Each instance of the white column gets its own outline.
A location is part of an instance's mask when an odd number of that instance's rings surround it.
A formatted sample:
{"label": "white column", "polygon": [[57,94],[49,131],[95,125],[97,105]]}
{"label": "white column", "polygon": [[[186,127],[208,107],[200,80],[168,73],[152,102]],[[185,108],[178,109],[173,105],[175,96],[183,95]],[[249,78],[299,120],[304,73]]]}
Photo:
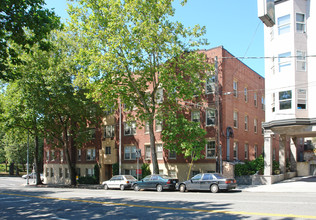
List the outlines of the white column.
{"label": "white column", "polygon": [[272,137],[270,136],[274,133],[270,130],[265,130],[264,135],[264,175],[267,176],[273,175],[272,174],[272,152],[273,154],[272,147]]}
{"label": "white column", "polygon": [[286,135],[280,135],[279,140],[279,162],[281,173],[285,174],[286,172],[286,154],[285,150],[286,142]]}
{"label": "white column", "polygon": [[296,144],[297,138],[291,138],[290,147],[290,161],[291,167],[295,172],[297,168],[297,166],[296,168],[297,160],[297,151]]}

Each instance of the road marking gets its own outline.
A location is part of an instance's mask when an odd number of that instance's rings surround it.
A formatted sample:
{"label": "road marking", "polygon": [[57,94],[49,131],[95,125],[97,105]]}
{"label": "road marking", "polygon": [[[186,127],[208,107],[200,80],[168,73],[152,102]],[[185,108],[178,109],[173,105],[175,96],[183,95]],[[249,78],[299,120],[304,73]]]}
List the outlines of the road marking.
{"label": "road marking", "polygon": [[234,211],[212,210],[199,209],[185,208],[177,208],[158,206],[141,205],[133,204],[121,203],[107,202],[95,201],[91,200],[69,199],[65,198],[49,197],[41,196],[25,195],[21,194],[5,193],[0,193],[0,195],[4,195],[17,196],[33,198],[46,199],[64,201],[87,203],[97,204],[108,205],[124,206],[131,207],[145,208],[162,209],[166,210],[187,211],[199,212],[212,213],[216,213],[231,214],[240,215],[263,216],[276,217],[295,218],[312,219],[316,219],[316,216],[303,215],[287,214],[268,213],[252,212]]}

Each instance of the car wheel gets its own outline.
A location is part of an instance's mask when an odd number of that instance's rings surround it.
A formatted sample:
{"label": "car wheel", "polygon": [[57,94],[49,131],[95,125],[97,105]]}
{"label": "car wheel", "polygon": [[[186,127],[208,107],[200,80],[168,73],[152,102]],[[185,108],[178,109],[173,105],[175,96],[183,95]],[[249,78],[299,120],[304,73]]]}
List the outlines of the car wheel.
{"label": "car wheel", "polygon": [[136,183],[134,186],[134,190],[137,191],[141,190],[140,189],[138,185]]}
{"label": "car wheel", "polygon": [[179,188],[180,192],[185,192],[186,188],[187,187],[183,184],[181,184]]}
{"label": "car wheel", "polygon": [[108,185],[106,183],[104,186],[105,191],[106,190],[108,190]]}
{"label": "car wheel", "polygon": [[124,185],[120,185],[120,190],[122,190],[122,192],[125,188],[125,186]]}
{"label": "car wheel", "polygon": [[157,192],[161,192],[163,189],[162,185],[158,184],[156,187]]}
{"label": "car wheel", "polygon": [[211,185],[210,189],[212,193],[216,193],[220,190],[219,189],[217,184],[212,184],[214,185]]}

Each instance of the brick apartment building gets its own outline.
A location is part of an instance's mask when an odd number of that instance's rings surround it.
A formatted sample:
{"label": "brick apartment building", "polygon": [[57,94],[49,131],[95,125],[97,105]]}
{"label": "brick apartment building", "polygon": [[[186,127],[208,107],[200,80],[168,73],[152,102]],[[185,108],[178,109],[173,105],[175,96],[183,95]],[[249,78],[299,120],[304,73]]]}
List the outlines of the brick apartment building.
{"label": "brick apartment building", "polygon": [[[191,176],[201,172],[214,172],[218,170],[220,159],[220,154],[223,161],[233,162],[237,161],[252,160],[262,154],[264,142],[262,127],[265,115],[264,78],[236,58],[228,51],[221,46],[200,52],[207,54],[209,62],[214,63],[217,57],[218,89],[220,94],[215,98],[215,77],[208,79],[202,97],[201,105],[191,109],[188,115],[193,121],[200,121],[202,128],[206,129],[207,144],[203,153],[206,157],[195,162],[192,168]],[[131,123],[127,123],[127,111],[123,105],[120,116],[120,110],[116,109],[106,115],[103,119],[101,129],[95,129],[95,138],[77,152],[77,175],[92,175],[94,164],[100,164],[100,182],[109,179],[112,175],[113,164],[121,163],[121,174],[131,174],[135,176],[137,167],[136,150],[140,149],[139,168],[144,163],[151,164],[150,141],[146,123],[136,120]],[[157,156],[159,165],[159,173],[167,174],[182,180],[186,179],[189,168],[189,160],[185,159],[182,155],[178,155],[163,148],[163,143],[161,139],[162,123],[155,120],[154,124]],[[52,151],[47,145],[44,150],[44,169],[46,182],[67,182],[67,165],[63,157],[62,151]],[[219,98],[219,125],[220,131],[217,130],[216,99]],[[222,153],[220,153],[217,143],[217,135],[220,135],[219,141],[222,148]],[[227,137],[227,130],[234,136]],[[121,127],[121,140],[119,133]]]}

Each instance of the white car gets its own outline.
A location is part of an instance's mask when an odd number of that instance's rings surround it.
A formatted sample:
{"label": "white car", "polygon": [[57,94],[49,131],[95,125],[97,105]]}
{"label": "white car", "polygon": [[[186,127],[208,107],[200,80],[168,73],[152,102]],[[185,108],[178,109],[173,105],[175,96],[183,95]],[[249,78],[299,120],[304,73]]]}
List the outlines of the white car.
{"label": "white car", "polygon": [[115,176],[114,176],[109,180],[103,182],[102,184],[105,190],[110,189],[119,189],[123,190],[126,189],[131,188],[134,183],[138,180],[131,175],[117,175]]}
{"label": "white car", "polygon": [[[36,173],[29,173],[29,179],[36,179]],[[44,181],[44,177],[42,173],[40,175],[41,180]],[[22,176],[23,179],[27,179],[27,174],[26,174]]]}

